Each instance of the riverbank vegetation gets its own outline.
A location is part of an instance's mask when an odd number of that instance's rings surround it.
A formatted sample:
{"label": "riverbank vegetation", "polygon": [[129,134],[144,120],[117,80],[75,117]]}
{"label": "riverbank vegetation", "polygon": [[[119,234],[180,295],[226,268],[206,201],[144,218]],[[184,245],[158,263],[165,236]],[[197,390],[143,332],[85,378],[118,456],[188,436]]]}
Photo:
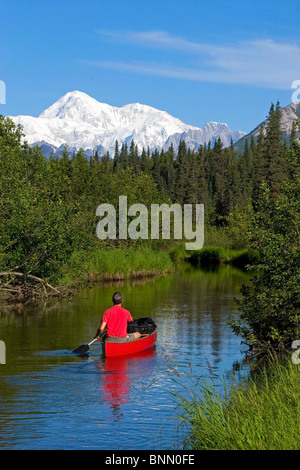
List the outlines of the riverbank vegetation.
{"label": "riverbank vegetation", "polygon": [[[293,341],[299,337],[300,291],[300,233],[299,228],[300,206],[300,147],[298,143],[294,142],[288,154],[283,158],[281,151],[282,145],[280,141],[280,123],[278,119],[271,128],[273,139],[266,138],[265,161],[265,177],[262,182],[255,202],[256,206],[248,233],[249,246],[259,251],[260,258],[256,266],[260,274],[255,276],[250,285],[241,287],[242,296],[238,303],[238,307],[241,313],[240,321],[232,325],[235,332],[260,348],[278,351],[289,349]],[[272,158],[276,159],[283,165],[281,176]]]}
{"label": "riverbank vegetation", "polygon": [[[158,275],[170,272],[185,258],[205,266],[228,263],[253,269],[253,280],[241,289],[241,296],[237,301],[241,319],[231,324],[234,332],[254,349],[279,353],[289,350],[293,341],[299,339],[300,291],[300,145],[294,140],[295,126],[289,142],[283,141],[280,128],[281,111],[279,104],[271,106],[265,133],[261,127],[259,138],[246,141],[243,154],[236,154],[233,144],[224,149],[220,139],[192,151],[182,140],[176,153],[173,147],[161,152],[143,149],[141,154],[133,141],[129,145],[116,143],[114,156],[95,154],[87,160],[82,149],[70,155],[65,148],[59,157],[45,158],[40,148],[21,143],[22,130],[9,119],[0,117],[0,290],[8,298],[29,298],[33,296],[62,295],[71,287],[105,280]],[[299,408],[296,398],[299,393],[297,367],[277,365],[277,369],[262,373],[260,381],[234,388],[225,400],[218,398],[212,390],[204,390],[191,401],[182,401],[183,408],[189,415],[185,419],[191,426],[188,441],[193,448],[295,448]],[[120,195],[127,195],[129,205],[142,202],[149,210],[151,204],[205,204],[205,245],[200,251],[187,253],[182,240],[96,239],[96,208],[103,203],[111,204],[117,209]]]}
{"label": "riverbank vegetation", "polygon": [[[251,229],[252,218],[259,210],[261,202],[261,184],[271,178],[273,187],[292,172],[286,163],[293,144],[278,142],[274,121],[278,122],[281,108],[272,106],[269,119],[270,125],[265,136],[262,131],[257,141],[246,141],[244,153],[239,156],[234,150],[233,144],[224,149],[220,139],[194,150],[189,149],[183,140],[176,152],[172,145],[166,150],[152,152],[148,149],[142,149],[141,154],[133,140],[130,144],[116,142],[114,156],[96,154],[87,159],[82,149],[70,155],[64,148],[60,156],[46,159],[40,148],[21,143],[22,130],[8,118],[0,117],[0,237],[1,291],[13,295],[13,290],[25,292],[23,284],[32,285],[34,280],[31,276],[41,279],[35,285],[40,291],[50,293],[48,285],[57,288],[94,279],[162,274],[174,269],[185,258],[199,259],[202,264],[212,259],[216,262],[229,262],[243,265],[257,261],[260,247],[253,249],[247,235]],[[100,204],[107,203],[117,208],[120,195],[127,195],[129,206],[135,203],[142,203],[149,209],[151,204],[192,204],[203,203],[205,208],[205,250],[194,254],[184,251],[182,242],[175,240],[120,240],[99,240],[96,236],[96,226],[99,219],[96,215],[96,209]],[[17,276],[6,274],[14,272],[22,273]]]}
{"label": "riverbank vegetation", "polygon": [[170,273],[174,270],[174,266],[171,256],[171,252],[161,251],[157,251],[146,246],[142,246],[138,248],[129,247],[127,250],[113,247],[106,249],[97,246],[87,253],[81,252],[74,252],[68,261],[68,264],[61,269],[61,284],[68,285],[78,284],[78,279],[84,285],[101,281],[105,281],[144,278]]}
{"label": "riverbank vegetation", "polygon": [[179,406],[179,423],[184,426],[185,437],[183,445],[184,449],[202,450],[299,450],[299,441],[300,423],[299,419],[300,407],[299,396],[300,392],[299,371],[299,365],[295,365],[289,360],[283,363],[274,358],[268,360],[263,369],[254,377],[240,383],[236,383],[228,390],[225,384],[221,385],[221,393],[213,382],[206,382],[192,390],[175,396]]}
{"label": "riverbank vegetation", "polygon": [[[251,378],[231,387],[229,393],[225,388],[223,394],[218,393],[210,382],[200,386],[188,397],[179,397],[180,405],[180,418],[187,426],[185,446],[192,449],[223,450],[299,450],[299,364],[292,364],[291,355],[293,342],[299,339],[300,289],[300,145],[294,140],[287,152],[286,143],[281,141],[280,122],[280,109],[272,107],[270,113],[265,136],[260,135],[261,143],[261,159],[257,161],[258,179],[253,191],[252,208],[251,217],[239,226],[246,228],[244,238],[249,248],[260,255],[252,266],[258,273],[253,275],[251,282],[241,288],[241,296],[236,302],[241,313],[240,320],[231,323],[234,332],[243,338],[249,346],[253,357],[259,364]],[[220,257],[220,250],[203,249],[203,256]],[[270,353],[273,360],[268,360]]]}
{"label": "riverbank vegetation", "polygon": [[244,268],[248,265],[253,265],[258,263],[259,259],[259,251],[255,250],[245,249],[235,250],[228,247],[212,246],[206,246],[198,251],[192,252],[189,259],[191,263],[198,264],[205,268],[214,267],[218,266],[222,264],[230,264],[236,267]]}

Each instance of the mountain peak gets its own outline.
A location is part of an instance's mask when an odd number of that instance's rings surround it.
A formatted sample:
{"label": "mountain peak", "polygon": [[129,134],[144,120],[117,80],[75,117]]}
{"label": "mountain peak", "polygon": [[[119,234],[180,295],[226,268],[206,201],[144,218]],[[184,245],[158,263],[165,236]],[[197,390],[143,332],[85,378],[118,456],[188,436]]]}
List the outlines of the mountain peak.
{"label": "mountain peak", "polygon": [[[299,119],[300,119],[300,101],[295,103],[291,103],[285,107],[281,108],[281,123],[282,139],[288,141],[289,143],[293,123]],[[265,135],[268,118],[263,121],[257,126],[249,133],[237,141],[235,143],[234,147],[237,152],[242,153],[244,152],[245,144],[246,139],[249,146],[253,137],[255,142],[256,142],[260,132],[261,126]],[[296,133],[296,139],[300,140],[300,133],[298,130]]]}
{"label": "mountain peak", "polygon": [[40,114],[37,119],[30,116],[17,116],[11,118],[17,123],[22,125],[25,138],[29,145],[42,145],[45,151],[59,153],[62,147],[66,145],[71,151],[83,148],[88,156],[97,150],[101,153],[109,152],[113,155],[116,139],[121,144],[125,142],[129,143],[133,138],[140,151],[149,147],[151,151],[163,149],[172,142],[174,148],[178,147],[180,140],[184,139],[189,147],[197,149],[200,145],[209,142],[213,143],[219,136],[225,146],[230,145],[231,138],[234,142],[245,134],[240,131],[231,131],[226,124],[213,122],[207,124],[202,128],[193,127],[172,116],[168,113],[149,106],[138,103],[127,104],[122,107],[116,107],[100,102],[83,92],[77,90],[67,93]]}
{"label": "mountain peak", "polygon": [[83,122],[87,122],[91,121],[96,117],[104,110],[109,110],[111,106],[99,102],[85,93],[77,90],[67,93],[59,99],[52,105],[41,113],[40,118],[48,119],[52,119],[56,118],[61,119],[68,119]]}

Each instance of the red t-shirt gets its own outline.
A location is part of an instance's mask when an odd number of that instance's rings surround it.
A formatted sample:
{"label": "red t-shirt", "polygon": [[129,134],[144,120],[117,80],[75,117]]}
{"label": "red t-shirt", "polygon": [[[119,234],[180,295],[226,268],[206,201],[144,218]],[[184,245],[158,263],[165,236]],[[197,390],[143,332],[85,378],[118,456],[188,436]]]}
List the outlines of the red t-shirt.
{"label": "red t-shirt", "polygon": [[106,330],[107,336],[112,337],[126,337],[128,333],[127,332],[127,322],[133,320],[130,312],[118,305],[115,305],[104,312],[103,316],[102,321],[106,323]]}

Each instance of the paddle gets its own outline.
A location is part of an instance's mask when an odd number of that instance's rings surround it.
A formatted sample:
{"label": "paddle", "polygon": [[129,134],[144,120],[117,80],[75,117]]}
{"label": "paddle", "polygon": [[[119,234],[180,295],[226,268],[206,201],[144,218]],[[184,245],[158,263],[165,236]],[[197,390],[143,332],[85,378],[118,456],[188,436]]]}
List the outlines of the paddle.
{"label": "paddle", "polygon": [[103,336],[105,333],[106,332],[102,332],[100,335],[89,343],[88,344],[84,344],[73,350],[72,353],[77,354],[82,356],[86,354],[90,348],[90,345],[99,340],[99,338]]}

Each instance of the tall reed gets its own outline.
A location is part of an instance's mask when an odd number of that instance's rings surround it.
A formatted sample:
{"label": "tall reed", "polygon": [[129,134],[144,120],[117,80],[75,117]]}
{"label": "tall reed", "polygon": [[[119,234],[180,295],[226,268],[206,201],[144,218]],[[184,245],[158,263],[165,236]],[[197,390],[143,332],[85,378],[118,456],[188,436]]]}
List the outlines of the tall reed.
{"label": "tall reed", "polygon": [[165,274],[174,270],[174,265],[169,254],[164,251],[157,251],[147,247],[142,246],[137,248],[116,248],[110,247],[109,249],[97,248],[88,253],[79,252],[75,252],[64,269],[62,282],[69,284],[81,281],[84,283],[88,281],[123,279],[143,277]]}
{"label": "tall reed", "polygon": [[229,392],[224,384],[224,393],[220,394],[212,383],[206,382],[200,385],[187,396],[177,395],[179,402],[179,421],[185,425],[184,447],[197,450],[300,450],[300,365],[295,365],[289,360],[283,364],[276,360],[271,360],[259,374],[245,382],[233,385]]}

